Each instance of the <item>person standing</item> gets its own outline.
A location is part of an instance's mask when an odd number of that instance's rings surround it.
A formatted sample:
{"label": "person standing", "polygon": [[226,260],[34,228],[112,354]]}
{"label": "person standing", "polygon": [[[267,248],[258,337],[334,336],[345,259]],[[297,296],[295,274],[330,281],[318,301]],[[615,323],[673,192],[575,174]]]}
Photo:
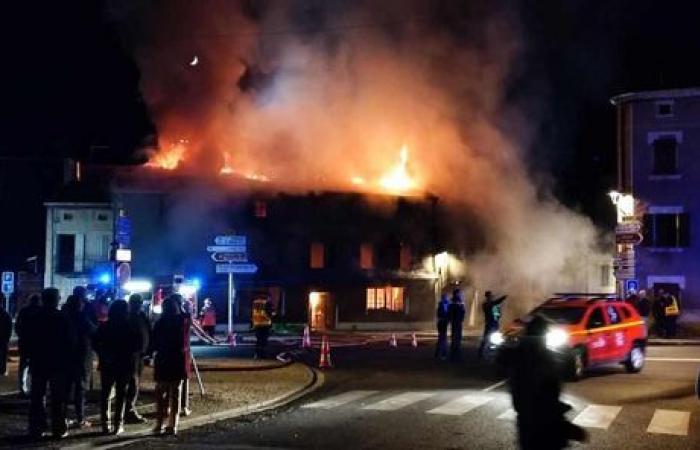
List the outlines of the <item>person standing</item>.
{"label": "person standing", "polygon": [[24,396],[28,396],[30,391],[28,383],[29,377],[29,338],[28,334],[37,316],[41,310],[40,297],[38,294],[34,294],[29,297],[28,305],[21,309],[16,317],[15,324],[15,332],[18,338],[19,363],[18,370],[18,382],[20,395]]}
{"label": "person standing", "polygon": [[200,311],[199,318],[202,328],[209,336],[214,337],[217,317],[216,316],[216,310],[212,303],[211,299],[207,298],[204,301],[204,305]]}
{"label": "person standing", "polygon": [[129,298],[129,321],[132,327],[136,332],[138,343],[137,357],[135,359],[135,368],[129,379],[126,392],[126,405],[125,422],[135,424],[147,421],[137,411],[136,406],[139,390],[139,386],[143,371],[144,365],[144,358],[150,354],[151,338],[151,326],[147,315],[143,310],[143,297],[139,294],[132,294]]}
{"label": "person standing", "polygon": [[483,358],[484,351],[488,342],[490,334],[496,331],[498,331],[502,314],[501,311],[501,303],[507,298],[507,294],[496,299],[491,291],[486,291],[485,298],[482,308],[484,316],[484,328],[478,352],[479,359]]}
{"label": "person standing", "polygon": [[511,394],[513,407],[517,414],[517,425],[520,448],[524,450],[552,450],[565,448],[570,440],[585,441],[587,437],[585,430],[569,422],[564,415],[572,406],[560,401],[561,387],[560,372],[553,353],[546,348],[545,337],[549,324],[542,316],[536,316],[526,325],[525,334],[516,347],[499,353],[499,363],[505,366],[508,373],[508,382]]}
{"label": "person standing", "polygon": [[64,313],[58,310],[58,306],[60,298],[59,291],[54,288],[47,288],[42,291],[42,306],[31,326],[26,331],[29,349],[29,365],[32,376],[30,399],[29,424],[29,435],[35,438],[41,438],[47,427],[45,406],[47,387],[50,391],[51,430],[54,438],[62,438],[67,436],[67,427],[65,415],[65,401],[66,383],[69,374],[71,357],[76,347],[76,337],[70,321]]}
{"label": "person standing", "polygon": [[264,359],[265,357],[266,349],[272,325],[272,318],[274,314],[272,305],[269,296],[267,296],[263,299],[254,300],[253,308],[252,319],[256,337],[256,342],[254,358],[257,359]]}
{"label": "person standing", "polygon": [[168,414],[166,433],[176,435],[178,430],[181,402],[181,392],[183,380],[189,377],[190,366],[189,343],[189,319],[183,314],[179,304],[174,295],[165,299],[162,305],[162,315],[153,328],[154,374],[154,379],[156,383],[156,400],[157,404],[156,423],[153,432],[159,434],[163,432],[163,424]]}
{"label": "person standing", "polygon": [[679,303],[676,297],[669,292],[665,292],[664,299],[665,330],[666,338],[675,338],[677,333],[677,322],[680,315],[680,310]]}
{"label": "person standing", "polygon": [[[126,391],[127,385],[135,370],[136,360],[140,354],[139,339],[136,331],[128,320],[128,305],[126,301],[120,299],[112,302],[109,309],[107,321],[102,323],[97,330],[94,341],[94,345],[100,361],[101,378],[100,411],[103,433],[107,435],[111,432],[116,435],[121,434],[123,430]],[[115,412],[111,415],[111,393],[113,388],[115,392]],[[109,427],[111,417],[113,428]]]}
{"label": "person standing", "polygon": [[639,291],[639,298],[636,305],[635,304],[636,309],[642,318],[648,328],[649,324],[649,318],[651,311],[651,301],[649,298],[646,290],[643,289]]}
{"label": "person standing", "polygon": [[97,327],[84,315],[84,301],[76,295],[70,295],[64,305],[63,310],[69,319],[76,334],[76,347],[74,352],[70,357],[70,367],[66,393],[68,399],[72,390],[72,397],[76,419],[73,425],[77,428],[84,428],[92,425],[85,417],[85,396],[88,389],[93,362],[92,353],[92,340]]}
{"label": "person standing", "polygon": [[12,320],[5,308],[5,298],[4,294],[0,293],[0,376],[7,376],[7,363],[9,342],[12,332]]}
{"label": "person standing", "polygon": [[654,326],[653,326],[655,333],[658,337],[665,337],[666,333],[665,299],[665,292],[663,289],[659,289],[653,301],[652,308],[652,314],[654,318]]}
{"label": "person standing", "polygon": [[449,305],[449,300],[447,294],[443,293],[439,302],[438,303],[436,313],[436,323],[438,336],[435,353],[435,358],[443,359],[443,360],[447,358],[447,332],[449,321],[448,313]]}
{"label": "person standing", "polygon": [[[188,298],[183,298],[180,294],[176,294],[174,297],[181,306],[181,310],[186,320],[186,337],[184,342],[187,360],[187,364],[190,365],[192,357],[191,354],[190,337],[192,322],[192,318],[194,310],[194,303]],[[190,379],[189,381],[190,370],[187,370],[187,376],[183,380],[181,392],[181,403],[180,416],[189,416],[192,412],[189,405],[190,395]]]}
{"label": "person standing", "polygon": [[454,289],[451,302],[448,308],[448,316],[450,324],[451,338],[450,357],[450,361],[456,362],[462,360],[461,348],[463,328],[463,323],[466,313],[460,289]]}

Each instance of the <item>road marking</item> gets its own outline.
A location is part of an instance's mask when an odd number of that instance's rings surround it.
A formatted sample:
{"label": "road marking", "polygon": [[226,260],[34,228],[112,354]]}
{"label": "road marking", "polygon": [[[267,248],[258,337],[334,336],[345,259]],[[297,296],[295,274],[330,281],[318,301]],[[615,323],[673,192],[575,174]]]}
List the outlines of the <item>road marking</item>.
{"label": "road marking", "polygon": [[700,358],[681,358],[661,357],[646,357],[646,361],[667,362],[685,362],[696,363],[700,362]]}
{"label": "road marking", "polygon": [[504,412],[497,417],[497,419],[512,421],[516,419],[517,415],[514,409],[513,408],[509,408]]}
{"label": "road marking", "polygon": [[420,401],[432,396],[435,393],[419,392],[408,392],[399,394],[372,404],[363,407],[362,409],[384,411],[390,411],[399,409]]}
{"label": "road marking", "polygon": [[574,424],[584,427],[607,429],[623,407],[616,406],[596,405],[588,405],[573,421]]}
{"label": "road marking", "polygon": [[493,397],[481,395],[467,394],[446,403],[433,409],[426,411],[430,414],[455,415],[461,415],[467,413],[467,412],[493,400]]}
{"label": "road marking", "polygon": [[667,434],[683,436],[688,435],[688,430],[690,418],[690,412],[682,411],[660,409],[656,409],[651,421],[646,432],[658,434]]}
{"label": "road marking", "polygon": [[349,403],[369,396],[377,393],[379,391],[373,390],[353,390],[355,391],[350,391],[315,402],[301,406],[304,408],[310,408],[329,409]]}
{"label": "road marking", "polygon": [[482,388],[482,392],[489,392],[493,390],[497,389],[506,384],[507,380],[503,380],[494,384],[483,389]]}

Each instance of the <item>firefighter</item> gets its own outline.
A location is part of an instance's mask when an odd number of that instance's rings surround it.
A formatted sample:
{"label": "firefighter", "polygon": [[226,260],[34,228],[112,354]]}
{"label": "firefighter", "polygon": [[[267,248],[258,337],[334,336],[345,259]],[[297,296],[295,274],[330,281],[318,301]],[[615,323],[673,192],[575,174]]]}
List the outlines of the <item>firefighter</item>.
{"label": "firefighter", "polygon": [[663,296],[663,300],[665,320],[665,333],[667,338],[672,338],[676,337],[677,329],[677,322],[680,314],[679,303],[676,297],[669,292],[665,292]]}
{"label": "firefighter", "polygon": [[272,324],[272,318],[274,314],[272,305],[268,296],[264,297],[266,298],[254,300],[253,304],[252,321],[256,336],[256,344],[254,358],[257,359],[263,359],[265,356],[265,352]]}
{"label": "firefighter", "polygon": [[485,298],[482,308],[484,315],[484,329],[478,352],[478,357],[483,359],[484,350],[488,342],[489,337],[491,333],[498,331],[501,317],[501,303],[507,298],[507,294],[496,299],[495,300],[492,291],[486,291]]}
{"label": "firefighter", "polygon": [[214,336],[216,324],[216,310],[212,303],[211,299],[207,298],[204,300],[204,304],[200,312],[199,317],[202,328],[207,334],[213,338]]}
{"label": "firefighter", "polygon": [[451,302],[448,308],[448,315],[451,327],[451,337],[450,360],[456,362],[461,360],[461,343],[462,339],[463,323],[466,313],[460,289],[454,289]]}
{"label": "firefighter", "polygon": [[438,338],[435,353],[435,358],[439,358],[444,360],[447,356],[447,332],[449,320],[448,314],[449,304],[448,294],[442,294],[441,299],[438,304],[436,314]]}

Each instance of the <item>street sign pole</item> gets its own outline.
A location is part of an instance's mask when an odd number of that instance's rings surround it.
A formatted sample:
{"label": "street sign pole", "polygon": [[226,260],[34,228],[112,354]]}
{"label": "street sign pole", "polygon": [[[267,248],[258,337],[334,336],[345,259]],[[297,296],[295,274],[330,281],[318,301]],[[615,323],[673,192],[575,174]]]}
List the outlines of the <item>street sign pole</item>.
{"label": "street sign pole", "polygon": [[233,308],[233,303],[234,299],[233,294],[233,274],[229,272],[228,277],[228,335],[231,335],[233,331],[232,329],[233,325],[233,314],[232,316]]}

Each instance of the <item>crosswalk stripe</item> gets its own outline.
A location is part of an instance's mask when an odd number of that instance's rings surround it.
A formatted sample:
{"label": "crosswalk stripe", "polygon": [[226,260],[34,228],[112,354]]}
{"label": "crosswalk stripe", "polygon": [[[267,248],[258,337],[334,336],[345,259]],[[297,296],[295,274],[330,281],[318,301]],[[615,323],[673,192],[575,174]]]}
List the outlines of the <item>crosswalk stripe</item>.
{"label": "crosswalk stripe", "polygon": [[517,415],[516,414],[515,410],[513,408],[509,408],[497,417],[497,419],[504,420],[513,421],[515,420]]}
{"label": "crosswalk stripe", "polygon": [[617,406],[595,405],[588,405],[573,421],[574,424],[584,427],[607,429],[619,413],[622,407]]}
{"label": "crosswalk stripe", "polygon": [[326,398],[322,400],[304,405],[301,407],[308,408],[329,409],[349,403],[369,396],[377,393],[379,391],[373,390],[356,390],[350,391],[341,394]]}
{"label": "crosswalk stripe", "polygon": [[462,415],[494,399],[490,396],[467,394],[446,403],[433,409],[426,411],[430,414],[455,415]]}
{"label": "crosswalk stripe", "polygon": [[399,409],[428,398],[435,394],[434,393],[422,392],[408,392],[399,394],[372,404],[363,407],[362,409],[382,411],[390,411]]}
{"label": "crosswalk stripe", "polygon": [[690,412],[673,410],[656,409],[651,421],[646,432],[658,434],[667,434],[684,436],[688,434],[688,430],[690,418]]}

